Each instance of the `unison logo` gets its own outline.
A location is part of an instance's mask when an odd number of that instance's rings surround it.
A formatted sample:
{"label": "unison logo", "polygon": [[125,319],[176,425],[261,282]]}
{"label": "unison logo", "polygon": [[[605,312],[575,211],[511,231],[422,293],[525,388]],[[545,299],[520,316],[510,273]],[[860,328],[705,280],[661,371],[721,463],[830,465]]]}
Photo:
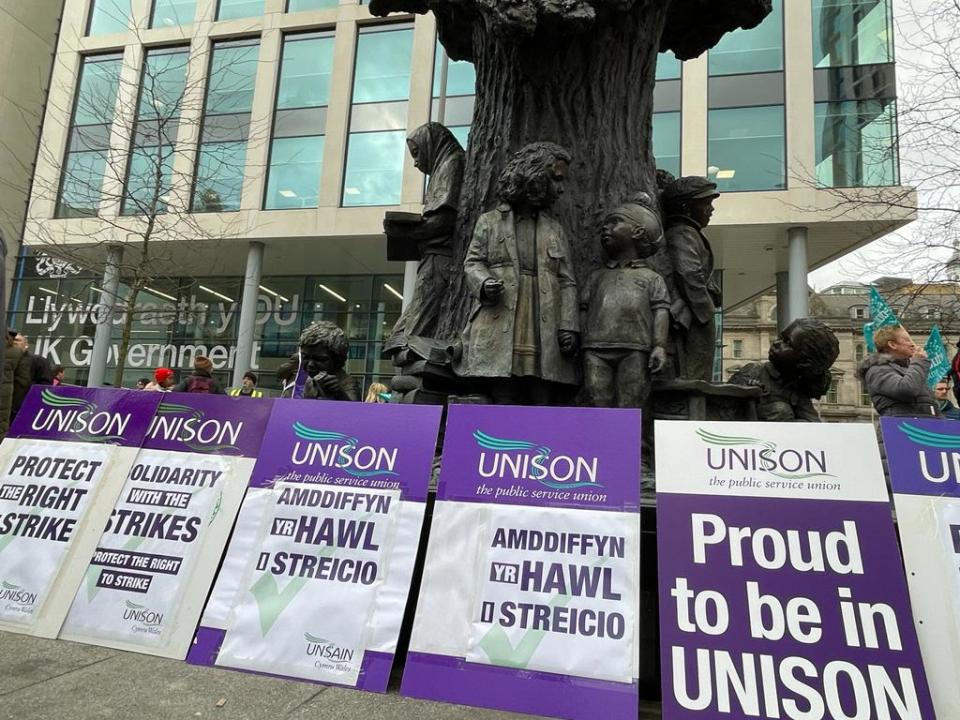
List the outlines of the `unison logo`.
{"label": "unison logo", "polygon": [[338,663],[348,663],[352,661],[355,654],[355,650],[338,646],[325,639],[316,637],[309,633],[304,633],[304,637],[306,641],[306,656],[313,656]]}
{"label": "unison logo", "polygon": [[827,459],[825,450],[803,450],[791,448],[782,449],[774,442],[757,438],[738,436],[728,436],[710,432],[701,428],[695,432],[707,446],[707,465],[711,470],[742,471],[763,471],[784,479],[797,480],[821,477],[836,477],[827,472]]}
{"label": "unison logo", "polygon": [[494,477],[521,480],[534,480],[548,487],[556,489],[591,488],[603,488],[598,482],[598,457],[590,458],[560,454],[553,457],[551,448],[530,441],[498,438],[477,429],[473,434],[474,440],[481,449],[492,452],[480,452],[478,462],[478,472],[481,477],[490,478]]}
{"label": "unison logo", "polygon": [[197,451],[221,454],[239,450],[237,445],[244,423],[240,421],[221,420],[216,418],[207,418],[203,412],[185,405],[165,402],[160,402],[148,434],[149,439],[161,439],[167,441],[178,441]]}
{"label": "unison logo", "polygon": [[162,623],[164,618],[163,614],[149,609],[142,605],[137,604],[127,600],[125,603],[126,607],[123,612],[123,620],[130,620],[143,626],[148,630],[158,628]]}
{"label": "unison logo", "polygon": [[339,432],[313,429],[297,421],[292,427],[297,438],[292,451],[291,460],[296,465],[319,465],[339,469],[355,477],[394,476],[398,450],[370,445],[361,444],[358,438],[349,436]]}
{"label": "unison logo", "polygon": [[960,436],[927,430],[906,422],[898,424],[898,430],[914,443],[934,450],[918,450],[921,473],[926,480],[937,483],[945,482],[950,479],[960,483]]}
{"label": "unison logo", "polygon": [[94,403],[82,399],[61,396],[51,389],[43,389],[41,393],[41,407],[31,421],[31,429],[37,431],[52,431],[76,434],[82,441],[97,442],[115,442],[121,440],[129,422],[131,415],[99,410]]}
{"label": "unison logo", "polygon": [[8,602],[22,606],[33,606],[36,602],[37,598],[37,594],[25,590],[19,586],[3,580],[0,584],[0,602]]}

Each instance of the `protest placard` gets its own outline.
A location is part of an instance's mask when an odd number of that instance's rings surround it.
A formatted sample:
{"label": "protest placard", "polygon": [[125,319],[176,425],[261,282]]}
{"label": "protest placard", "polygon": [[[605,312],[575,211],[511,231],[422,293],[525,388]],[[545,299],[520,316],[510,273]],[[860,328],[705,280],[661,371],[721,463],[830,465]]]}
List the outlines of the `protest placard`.
{"label": "protest placard", "polygon": [[441,474],[415,621],[401,689],[404,695],[572,719],[636,719],[638,711],[639,500],[640,484],[640,412],[632,410],[451,405],[448,411]]}
{"label": "protest placard", "polygon": [[849,718],[929,720],[934,716],[912,619],[874,429],[868,424],[656,422],[657,507],[663,713],[664,720],[723,717],[810,720]]}
{"label": "protest placard", "polygon": [[160,397],[156,394],[57,386],[33,386],[0,447],[0,599],[0,629],[56,638],[100,535],[149,426]]}
{"label": "protest placard", "polygon": [[384,692],[388,683],[418,547],[441,412],[440,407],[287,400],[275,404],[255,471],[223,564],[187,661]]}
{"label": "protest placard", "polygon": [[134,463],[59,636],[68,639],[184,660],[253,470],[272,403],[267,400],[242,400],[220,395],[164,394],[143,446]]}
{"label": "protest placard", "polygon": [[960,685],[957,681],[957,669],[960,665],[960,483],[960,422],[896,417],[883,417],[881,424],[914,618],[935,709],[939,718],[960,718]]}

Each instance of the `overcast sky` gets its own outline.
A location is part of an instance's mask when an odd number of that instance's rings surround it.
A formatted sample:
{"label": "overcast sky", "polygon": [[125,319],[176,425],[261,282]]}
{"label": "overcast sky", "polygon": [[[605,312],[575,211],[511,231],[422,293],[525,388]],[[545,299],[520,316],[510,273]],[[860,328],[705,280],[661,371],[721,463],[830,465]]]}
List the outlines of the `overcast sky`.
{"label": "overcast sky", "polygon": [[[862,249],[811,273],[810,281],[815,289],[820,290],[839,282],[854,281],[868,281],[881,275],[894,275],[915,276],[922,271],[906,267],[891,267],[897,246],[902,247],[903,241],[919,235],[922,230],[922,219],[900,230],[897,234],[900,239],[879,239],[866,248]],[[907,38],[916,38],[915,13],[922,13],[939,0],[893,0],[895,49],[897,65],[898,97],[917,90],[917,73],[914,66],[925,59],[907,42]],[[924,163],[919,161],[917,148],[911,148],[908,139],[904,138],[901,144],[901,185],[916,186],[918,173],[923,173]],[[931,258],[930,262],[936,262],[938,258]],[[955,27],[952,32],[960,32]]]}

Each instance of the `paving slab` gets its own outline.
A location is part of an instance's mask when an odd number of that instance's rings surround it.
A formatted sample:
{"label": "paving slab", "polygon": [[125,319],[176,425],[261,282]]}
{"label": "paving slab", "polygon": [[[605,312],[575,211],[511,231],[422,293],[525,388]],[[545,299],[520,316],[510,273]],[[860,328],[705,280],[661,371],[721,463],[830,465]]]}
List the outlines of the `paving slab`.
{"label": "paving slab", "polygon": [[[309,720],[319,718],[326,720],[535,720],[534,716],[513,714],[399,697],[395,690],[383,695],[272,678],[215,668],[197,667],[178,661],[62,641],[47,640],[0,632],[0,720]],[[657,706],[645,705],[639,717],[652,720],[661,717]]]}

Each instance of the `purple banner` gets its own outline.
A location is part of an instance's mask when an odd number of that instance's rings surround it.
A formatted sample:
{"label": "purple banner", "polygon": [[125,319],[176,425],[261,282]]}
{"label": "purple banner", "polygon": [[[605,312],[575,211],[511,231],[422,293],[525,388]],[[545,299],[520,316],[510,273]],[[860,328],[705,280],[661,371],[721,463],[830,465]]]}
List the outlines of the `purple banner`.
{"label": "purple banner", "polygon": [[259,457],[251,481],[251,487],[270,487],[278,481],[300,482],[375,489],[399,489],[403,500],[425,501],[434,457],[433,451],[442,409],[438,406],[404,405],[308,400],[283,400],[274,404]]}
{"label": "purple banner", "polygon": [[894,492],[917,495],[960,497],[960,422],[950,421],[896,417],[885,417],[880,420],[892,488]]}
{"label": "purple banner", "polygon": [[39,385],[33,385],[11,425],[8,436],[28,438],[112,444],[134,447],[142,445],[161,397],[159,393],[136,392],[128,390]]}
{"label": "purple banner", "polygon": [[177,393],[163,393],[144,444],[146,449],[169,450],[182,452],[257,457],[274,401],[267,399],[237,398],[220,395]]}
{"label": "purple banner", "polygon": [[912,619],[888,503],[877,502],[811,500],[663,493],[657,499],[663,717],[667,720],[694,718],[935,718]]}
{"label": "purple banner", "polygon": [[522,407],[484,405],[451,405],[448,410],[438,498],[442,500],[581,509],[630,511],[638,509],[640,492],[640,411],[586,408]]}

